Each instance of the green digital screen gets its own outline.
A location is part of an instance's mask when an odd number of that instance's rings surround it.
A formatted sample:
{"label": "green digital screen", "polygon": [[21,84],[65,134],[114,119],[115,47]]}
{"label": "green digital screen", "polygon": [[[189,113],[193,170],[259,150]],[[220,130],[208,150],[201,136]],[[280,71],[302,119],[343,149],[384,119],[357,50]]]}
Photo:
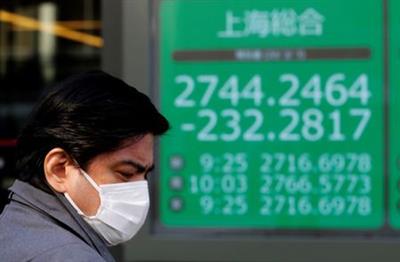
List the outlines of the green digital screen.
{"label": "green digital screen", "polygon": [[400,2],[395,0],[391,0],[388,7],[389,13],[389,88],[389,117],[388,117],[390,125],[389,131],[390,135],[388,146],[390,150],[390,167],[389,171],[390,177],[389,181],[390,189],[389,199],[390,211],[390,223],[395,229],[400,229],[400,120],[400,57],[400,13],[397,11],[400,10]]}
{"label": "green digital screen", "polygon": [[[400,5],[397,1],[363,0],[296,1],[292,0],[158,0],[154,6],[155,32],[154,90],[158,97],[160,110],[171,121],[172,129],[160,140],[155,215],[159,226],[168,229],[195,229],[326,230],[392,231],[400,227],[400,140],[397,135],[400,131],[399,109],[400,61]],[[386,12],[390,12],[388,22]]]}

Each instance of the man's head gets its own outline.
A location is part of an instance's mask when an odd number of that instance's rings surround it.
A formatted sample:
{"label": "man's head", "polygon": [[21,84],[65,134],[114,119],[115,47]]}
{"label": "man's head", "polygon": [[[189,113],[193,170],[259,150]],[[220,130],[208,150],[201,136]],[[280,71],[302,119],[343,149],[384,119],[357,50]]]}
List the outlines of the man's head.
{"label": "man's head", "polygon": [[[105,184],[129,181],[142,180],[151,169],[153,165],[153,149],[154,137],[165,133],[169,128],[168,122],[157,110],[151,102],[148,97],[125,83],[103,72],[97,71],[80,75],[69,79],[48,90],[33,111],[30,119],[19,138],[17,148],[18,159],[17,168],[20,175],[20,179],[49,192],[49,186],[61,193],[66,192],[75,198],[85,194],[89,197],[92,189],[85,179],[79,174],[79,168],[85,170],[97,184]],[[92,214],[90,207],[86,208],[84,199],[78,201],[82,209]]]}

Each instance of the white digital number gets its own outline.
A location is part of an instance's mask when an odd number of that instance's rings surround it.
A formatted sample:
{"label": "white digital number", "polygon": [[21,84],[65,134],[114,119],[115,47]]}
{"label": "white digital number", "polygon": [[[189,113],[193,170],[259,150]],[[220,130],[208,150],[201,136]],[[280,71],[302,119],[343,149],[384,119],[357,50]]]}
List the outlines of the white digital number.
{"label": "white digital number", "polygon": [[265,136],[261,133],[257,133],[258,131],[261,127],[263,123],[264,118],[262,113],[258,110],[254,109],[249,109],[244,112],[245,116],[250,118],[250,117],[254,118],[254,122],[253,123],[244,133],[243,137],[245,141],[263,141]]}
{"label": "white digital number", "polygon": [[292,97],[295,95],[299,88],[299,80],[297,76],[292,74],[284,74],[280,76],[280,82],[285,83],[285,82],[289,82],[290,86],[288,90],[282,96],[279,101],[280,106],[296,106],[300,105],[300,103],[299,99],[296,99]]}
{"label": "white digital number", "polygon": [[202,130],[198,133],[197,138],[198,140],[203,141],[216,141],[218,138],[216,134],[211,133],[217,124],[217,116],[215,112],[209,109],[203,109],[198,112],[198,116],[202,118],[208,118],[208,122],[207,123]]}
{"label": "white digital number", "polygon": [[258,75],[254,75],[246,85],[241,93],[241,97],[245,99],[250,99],[254,101],[254,105],[256,106],[260,106],[264,95],[262,91],[261,82],[261,77]]}
{"label": "white digital number", "polygon": [[208,85],[207,86],[206,90],[203,95],[203,96],[200,101],[200,105],[204,107],[205,106],[207,106],[217,86],[218,82],[218,77],[215,75],[201,75],[197,77],[197,81],[200,83],[204,83]]}
{"label": "white digital number", "polygon": [[343,83],[342,83],[345,79],[345,75],[341,73],[336,73],[338,74],[333,74],[327,81],[326,85],[325,90],[326,99],[329,104],[333,106],[341,106],[347,102],[348,96],[347,90]]}
{"label": "white digital number", "polygon": [[227,133],[221,134],[221,139],[224,141],[233,141],[237,140],[240,136],[241,135],[240,120],[240,114],[235,110],[231,109],[227,109],[222,111],[221,116],[230,120],[226,122],[226,127],[230,128],[231,132],[226,134]]}
{"label": "white digital number", "polygon": [[212,176],[210,175],[205,175],[199,176],[191,175],[190,178],[191,188],[190,186],[191,192],[192,193],[211,193],[214,189],[214,181]]}
{"label": "white digital number", "polygon": [[333,124],[333,131],[329,138],[330,138],[331,141],[341,141],[345,140],[345,135],[342,133],[341,128],[341,115],[339,110],[336,110],[329,114],[329,118],[332,120]]}
{"label": "white digital number", "polygon": [[210,214],[214,209],[214,202],[213,197],[205,195],[207,196],[202,196],[200,199],[200,205],[202,209],[202,212],[207,215],[208,214]]}
{"label": "white digital number", "polygon": [[315,73],[305,85],[302,89],[300,95],[304,98],[308,99],[312,99],[314,105],[320,105],[321,103],[322,96],[321,87],[321,79],[320,75],[316,74]]}
{"label": "white digital number", "polygon": [[[198,113],[198,117],[203,118],[207,118],[208,120],[205,125],[200,131],[197,136],[197,139],[201,141],[217,141],[219,138],[223,141],[230,142],[238,140],[242,136],[241,121],[242,117],[238,110],[232,109],[226,109],[221,112],[220,116],[223,121],[223,125],[227,130],[220,134],[213,133],[213,132],[219,121],[217,113],[209,109],[201,109]],[[258,110],[254,109],[248,109],[243,112],[244,118],[249,118],[254,120],[246,130],[243,134],[243,140],[248,141],[261,141],[264,139],[264,135],[258,131],[263,126],[263,117],[262,113]]]}
{"label": "white digital number", "polygon": [[350,115],[356,117],[360,117],[360,121],[359,121],[358,125],[353,134],[353,139],[355,140],[359,140],[363,133],[370,119],[371,115],[371,113],[369,109],[351,109],[350,111]]}
{"label": "white digital number", "polygon": [[228,78],[228,79],[221,88],[218,93],[219,98],[222,99],[229,100],[233,106],[237,106],[238,105],[240,96],[238,82],[238,76],[234,75]]}
{"label": "white digital number", "polygon": [[350,98],[359,100],[361,105],[367,105],[371,96],[368,86],[368,76],[364,73],[359,75],[349,87],[345,85],[346,79],[346,75],[343,73],[335,73],[331,75],[323,82],[319,74],[313,74],[303,87],[301,84],[299,78],[296,74],[284,73],[279,78],[280,83],[288,83],[289,87],[279,100],[279,104],[282,106],[292,107],[299,106],[302,100],[299,98],[306,99],[310,99],[315,106],[320,106],[323,98],[324,98],[328,104],[335,107],[339,107],[348,102]]}
{"label": "white digital number", "polygon": [[195,106],[195,102],[193,99],[189,99],[189,97],[192,93],[194,89],[195,84],[193,80],[190,76],[186,75],[180,75],[175,78],[175,83],[178,84],[184,84],[185,86],[184,91],[176,98],[174,103],[176,107],[193,107]]}
{"label": "white digital number", "polygon": [[296,110],[290,109],[283,109],[280,113],[281,118],[282,117],[289,117],[290,121],[288,125],[280,132],[279,136],[280,140],[285,141],[298,141],[300,140],[300,136],[301,135],[294,133],[294,131],[298,124],[300,119],[298,114]]}
{"label": "white digital number", "polygon": [[211,172],[213,170],[214,166],[214,159],[212,155],[208,153],[205,153],[201,155],[199,161],[202,168],[203,172]]}
{"label": "white digital number", "polygon": [[368,76],[365,74],[361,74],[352,85],[349,89],[349,97],[356,99],[358,98],[360,101],[362,105],[367,105],[369,100],[371,96],[371,94],[368,87]]}

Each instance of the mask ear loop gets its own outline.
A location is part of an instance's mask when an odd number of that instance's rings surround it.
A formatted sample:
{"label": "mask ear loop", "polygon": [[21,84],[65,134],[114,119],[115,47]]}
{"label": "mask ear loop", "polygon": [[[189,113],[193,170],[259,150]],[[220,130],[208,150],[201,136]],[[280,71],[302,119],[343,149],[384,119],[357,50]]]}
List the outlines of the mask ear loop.
{"label": "mask ear loop", "polygon": [[89,175],[89,174],[82,169],[79,164],[74,158],[73,160],[76,166],[80,171],[86,179],[96,190],[100,195],[101,188],[100,190],[100,188],[96,183]]}
{"label": "mask ear loop", "polygon": [[89,218],[93,218],[97,216],[97,215],[100,211],[102,207],[102,204],[101,189],[96,183],[89,175],[89,174],[82,169],[77,161],[74,158],[73,162],[74,161],[76,166],[83,175],[85,178],[92,186],[98,193],[100,201],[100,205],[97,210],[96,215],[92,216],[88,216],[83,213],[76,205],[72,200],[68,194],[67,195],[69,196],[65,196],[78,208],[78,212],[79,214],[79,211],[83,214],[83,216]]}
{"label": "mask ear loop", "polygon": [[100,188],[92,178],[81,168],[79,168],[79,169],[88,182],[96,189],[96,191],[100,193],[101,189]]}
{"label": "mask ear loop", "polygon": [[66,191],[64,194],[65,197],[77,212],[78,214],[82,216],[86,216],[82,211],[75,203]]}
{"label": "mask ear loop", "polygon": [[100,202],[100,204],[95,215],[93,216],[85,216],[88,218],[95,218],[99,214],[102,209],[103,204],[102,197],[101,189],[96,183],[89,175],[88,173],[83,170],[83,169],[78,166],[80,171],[88,182],[91,184],[98,193],[99,198]]}

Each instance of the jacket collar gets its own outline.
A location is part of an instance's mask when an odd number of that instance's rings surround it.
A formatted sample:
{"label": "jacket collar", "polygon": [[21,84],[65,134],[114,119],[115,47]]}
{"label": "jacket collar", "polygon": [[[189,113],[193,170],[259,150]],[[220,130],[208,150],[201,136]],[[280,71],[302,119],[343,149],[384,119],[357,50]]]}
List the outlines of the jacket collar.
{"label": "jacket collar", "polygon": [[16,180],[10,189],[13,193],[11,197],[12,200],[20,202],[55,220],[64,227],[66,227],[73,233],[79,237],[90,246],[96,250],[106,261],[114,261],[104,241],[80,216],[62,194],[54,192],[54,195],[47,193],[25,182],[18,180]]}

